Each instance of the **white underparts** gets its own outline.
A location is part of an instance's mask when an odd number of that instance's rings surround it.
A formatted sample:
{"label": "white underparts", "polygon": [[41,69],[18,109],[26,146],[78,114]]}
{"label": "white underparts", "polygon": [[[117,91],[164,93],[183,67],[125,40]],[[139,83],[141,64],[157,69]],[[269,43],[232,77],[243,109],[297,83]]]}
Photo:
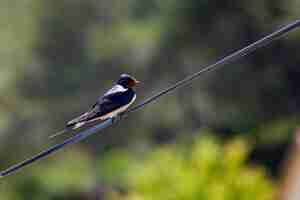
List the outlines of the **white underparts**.
{"label": "white underparts", "polygon": [[116,116],[120,113],[124,112],[135,100],[136,99],[136,95],[134,95],[134,96],[130,102],[129,104],[128,102],[128,104],[121,107],[115,110],[100,117],[97,119],[104,120],[110,118],[112,118]]}

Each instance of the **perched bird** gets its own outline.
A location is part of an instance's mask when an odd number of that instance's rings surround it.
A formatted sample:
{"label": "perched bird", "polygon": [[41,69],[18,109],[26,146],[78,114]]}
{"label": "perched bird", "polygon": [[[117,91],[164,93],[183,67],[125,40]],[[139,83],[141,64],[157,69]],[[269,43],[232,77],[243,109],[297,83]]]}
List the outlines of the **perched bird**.
{"label": "perched bird", "polygon": [[73,130],[81,127],[87,123],[99,120],[100,121],[110,118],[114,118],[124,111],[135,101],[136,97],[135,91],[131,88],[140,82],[131,76],[127,74],[122,74],[116,84],[102,96],[98,98],[96,102],[89,111],[70,121],[66,124],[67,129],[50,136],[52,138],[65,132],[71,129]]}

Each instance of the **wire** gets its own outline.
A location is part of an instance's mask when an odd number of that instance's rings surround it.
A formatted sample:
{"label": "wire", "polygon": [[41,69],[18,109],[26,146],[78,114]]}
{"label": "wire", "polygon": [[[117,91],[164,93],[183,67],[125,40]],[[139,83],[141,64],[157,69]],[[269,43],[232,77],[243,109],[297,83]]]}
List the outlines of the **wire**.
{"label": "wire", "polygon": [[61,143],[54,145],[43,151],[37,154],[32,157],[21,162],[8,168],[5,170],[1,171],[0,176],[1,177],[7,176],[8,175],[27,165],[52,153],[64,147],[65,145],[78,142],[93,134],[99,130],[103,129],[113,124],[113,122],[111,118],[106,120],[101,123],[94,126],[75,135],[65,140]]}
{"label": "wire", "polygon": [[[243,57],[251,53],[257,49],[267,45],[273,41],[278,39],[282,37],[287,33],[292,30],[298,28],[300,25],[300,19],[288,24],[272,33],[253,43],[225,57],[193,74],[157,93],[138,104],[127,110],[122,116],[127,116],[128,114],[133,112],[156,100],[163,95],[167,94],[176,89],[190,83],[204,73],[215,70],[219,67],[233,62],[238,59]],[[30,158],[23,161],[4,170],[0,172],[0,177],[3,177],[9,175],[41,158],[45,157],[69,144],[76,143],[97,132],[98,131],[110,126],[121,118],[115,119],[108,119],[92,127],[82,131],[75,135],[65,140],[61,143],[54,145]]]}
{"label": "wire", "polygon": [[227,56],[208,66],[193,74],[174,84],[154,95],[148,98],[144,101],[128,110],[126,113],[129,113],[135,111],[148,104],[156,100],[161,96],[171,92],[172,91],[178,88],[188,84],[192,82],[195,79],[202,75],[203,73],[215,70],[219,67],[232,62],[249,54],[253,52],[257,49],[261,47],[265,46],[273,41],[282,37],[287,33],[292,30],[299,27],[300,25],[300,19],[297,20],[283,27],[272,33],[253,43]]}

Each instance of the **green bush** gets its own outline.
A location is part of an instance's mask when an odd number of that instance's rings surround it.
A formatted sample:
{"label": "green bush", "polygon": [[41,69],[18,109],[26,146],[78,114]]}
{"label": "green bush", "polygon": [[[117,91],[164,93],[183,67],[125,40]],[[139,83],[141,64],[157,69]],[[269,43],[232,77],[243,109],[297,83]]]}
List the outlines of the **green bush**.
{"label": "green bush", "polygon": [[73,199],[83,193],[89,193],[94,183],[94,177],[91,156],[85,151],[79,148],[74,148],[48,158],[47,160],[41,160],[13,175],[1,179],[0,188],[1,200],[28,200],[26,199],[35,200],[64,200]]}
{"label": "green bush", "polygon": [[[72,148],[33,165],[16,174],[2,180],[0,188],[1,199],[23,200],[24,199],[41,200],[56,199],[54,200],[85,199],[95,195],[95,189],[101,190],[103,195],[107,195],[106,199],[145,200],[204,200],[208,199],[217,200],[273,200],[275,190],[274,185],[261,167],[250,166],[247,162],[249,147],[242,139],[236,139],[227,144],[223,144],[214,138],[205,136],[196,139],[194,144],[173,144],[158,146],[153,146],[149,148],[135,146],[133,152],[122,149],[100,154],[95,158],[89,152],[79,148]],[[118,192],[119,188],[126,193]]]}
{"label": "green bush", "polygon": [[121,185],[126,186],[128,192],[125,196],[113,194],[110,199],[145,200],[203,200],[207,199],[214,200],[271,200],[274,196],[274,188],[273,184],[262,168],[246,165],[246,161],[248,153],[248,146],[240,139],[236,139],[228,144],[222,145],[215,139],[208,137],[201,137],[195,144],[187,148],[179,145],[168,145],[158,148],[152,152],[140,155],[134,158],[128,154],[119,151],[114,153],[101,162],[103,166],[101,170],[107,181],[111,179],[115,184],[118,180]]}

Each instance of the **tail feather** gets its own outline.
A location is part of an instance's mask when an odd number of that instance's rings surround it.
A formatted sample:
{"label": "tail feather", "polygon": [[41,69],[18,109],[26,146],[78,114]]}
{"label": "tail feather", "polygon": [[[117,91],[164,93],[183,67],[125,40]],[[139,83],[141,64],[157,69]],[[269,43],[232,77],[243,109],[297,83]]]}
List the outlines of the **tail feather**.
{"label": "tail feather", "polygon": [[72,126],[72,130],[75,130],[83,126],[83,124],[84,126],[86,122],[79,122],[77,123]]}
{"label": "tail feather", "polygon": [[58,136],[62,135],[66,133],[77,129],[80,128],[84,125],[85,125],[86,122],[79,122],[77,123],[71,123],[73,124],[68,123],[66,128],[54,134],[49,136],[50,139],[52,139]]}
{"label": "tail feather", "polygon": [[70,130],[71,129],[65,128],[67,129],[64,129],[54,134],[49,136],[49,139],[52,139],[58,136],[62,135]]}
{"label": "tail feather", "polygon": [[81,122],[86,121],[90,113],[88,112],[85,113],[73,119],[68,122],[67,123],[67,127],[70,127],[77,126],[75,125]]}

